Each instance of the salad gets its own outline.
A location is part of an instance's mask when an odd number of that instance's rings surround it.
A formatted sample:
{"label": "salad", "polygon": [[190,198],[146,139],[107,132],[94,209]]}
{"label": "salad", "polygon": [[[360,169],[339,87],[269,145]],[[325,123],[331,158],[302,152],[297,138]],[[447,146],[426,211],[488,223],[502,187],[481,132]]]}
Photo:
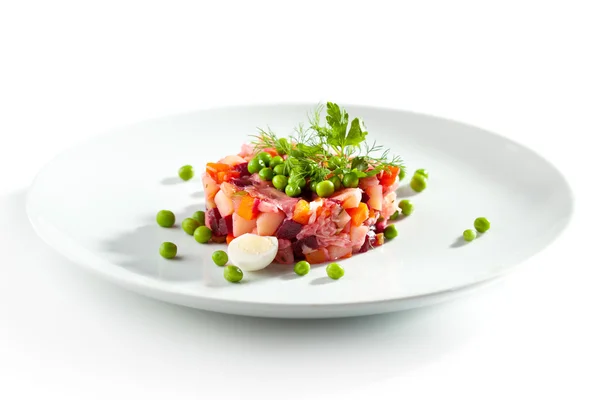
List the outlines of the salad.
{"label": "salad", "polygon": [[[211,241],[229,244],[232,259],[232,242],[248,241],[250,236],[269,238],[270,244],[254,237],[252,245],[245,246],[245,256],[249,257],[253,247],[272,252],[274,261],[285,265],[304,260],[313,265],[347,258],[384,244],[385,240],[396,236],[395,227],[389,223],[392,216],[397,215],[396,194],[400,177],[404,177],[404,166],[399,156],[392,156],[380,146],[366,142],[368,133],[361,118],[351,119],[346,111],[336,104],[329,102],[326,107],[320,106],[311,114],[307,125],[300,124],[290,137],[279,137],[270,130],[259,129],[250,142],[242,145],[239,153],[225,156],[207,164],[202,180],[204,188],[206,209],[205,223],[211,232]],[[327,111],[325,120],[320,119],[323,111]]]}

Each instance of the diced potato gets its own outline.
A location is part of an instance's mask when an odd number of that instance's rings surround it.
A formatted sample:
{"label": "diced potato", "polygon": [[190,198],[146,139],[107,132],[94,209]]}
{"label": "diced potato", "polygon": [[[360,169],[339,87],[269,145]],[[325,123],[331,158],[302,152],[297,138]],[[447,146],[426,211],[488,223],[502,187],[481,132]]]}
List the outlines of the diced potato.
{"label": "diced potato", "polygon": [[233,236],[238,237],[247,233],[252,233],[253,229],[257,227],[257,219],[249,220],[242,217],[235,212],[233,215]]}
{"label": "diced potato", "polygon": [[214,199],[216,205],[222,217],[224,217],[233,214],[234,210],[234,206],[231,199],[225,195],[224,191],[220,190],[216,195]]}
{"label": "diced potato", "polygon": [[266,212],[259,215],[257,219],[257,234],[263,236],[273,236],[285,218],[285,214],[281,211],[277,212],[279,213]]}
{"label": "diced potato", "polygon": [[379,211],[382,210],[383,202],[383,191],[381,185],[375,185],[369,187],[365,189],[366,194],[370,197],[367,203],[369,206],[371,208]]}

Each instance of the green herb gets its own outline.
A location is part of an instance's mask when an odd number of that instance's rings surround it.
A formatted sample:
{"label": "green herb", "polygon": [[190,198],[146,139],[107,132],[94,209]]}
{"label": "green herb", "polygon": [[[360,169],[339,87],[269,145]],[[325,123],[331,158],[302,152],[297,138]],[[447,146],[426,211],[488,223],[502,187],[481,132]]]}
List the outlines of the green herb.
{"label": "green herb", "polygon": [[342,178],[349,173],[353,173],[359,178],[376,175],[390,167],[404,167],[402,160],[399,156],[390,157],[390,151],[375,143],[369,144],[366,140],[368,134],[363,121],[359,118],[350,119],[349,115],[345,109],[330,101],[326,105],[326,112],[325,123],[320,119],[324,109],[323,105],[317,106],[312,114],[308,118],[308,128],[301,124],[295,129],[295,134],[285,138],[279,138],[269,129],[259,129],[258,134],[253,136],[257,152],[269,148],[274,148],[279,154],[286,154],[287,158],[283,162],[283,174],[290,176],[290,184],[301,187],[307,178],[313,181],[320,182],[335,176]]}

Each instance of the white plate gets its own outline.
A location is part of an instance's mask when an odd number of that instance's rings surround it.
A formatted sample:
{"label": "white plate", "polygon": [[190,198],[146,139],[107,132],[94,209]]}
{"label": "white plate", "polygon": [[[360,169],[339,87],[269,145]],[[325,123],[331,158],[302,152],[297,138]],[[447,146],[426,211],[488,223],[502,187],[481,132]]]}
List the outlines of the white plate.
{"label": "white plate", "polygon": [[[399,190],[399,198],[410,196],[415,204],[415,213],[397,223],[399,237],[381,247],[341,262],[347,273],[338,282],[327,278],[324,266],[315,266],[307,276],[297,277],[290,267],[272,267],[259,272],[246,274],[242,284],[231,284],[223,279],[223,269],[212,264],[211,253],[225,245],[200,245],[179,228],[163,229],[154,223],[157,210],[172,209],[179,221],[204,207],[200,174],[206,163],[239,151],[241,144],[260,127],[270,126],[276,133],[288,135],[315,104],[285,104],[214,109],[145,122],[112,132],[63,153],[40,171],[28,194],[27,211],[37,233],[54,248],[77,263],[133,291],[168,302],[220,312],[269,317],[312,318],[364,315],[405,309],[445,300],[499,277],[552,242],[568,223],[572,209],[571,191],[561,174],[549,163],[530,150],[504,138],[478,128],[439,118],[387,109],[348,105],[349,116],[363,116],[369,132],[368,140],[376,140],[404,158],[409,171],[405,184],[415,169],[426,167],[430,172],[429,187],[415,196],[405,185]],[[466,246],[460,237],[479,215],[491,220],[492,229]],[[180,259],[169,261],[158,256],[158,246],[165,240],[178,244]],[[190,163],[196,167],[196,178],[185,183],[176,176],[179,166]]]}

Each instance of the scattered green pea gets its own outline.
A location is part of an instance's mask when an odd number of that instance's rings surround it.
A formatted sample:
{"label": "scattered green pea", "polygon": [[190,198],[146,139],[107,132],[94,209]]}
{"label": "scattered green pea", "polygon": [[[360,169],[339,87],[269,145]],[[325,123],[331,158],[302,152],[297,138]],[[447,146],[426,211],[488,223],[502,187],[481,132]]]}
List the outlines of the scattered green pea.
{"label": "scattered green pea", "polygon": [[183,220],[182,225],[182,229],[188,234],[193,236],[194,232],[200,225],[198,221],[192,218],[187,218]]}
{"label": "scattered green pea", "polygon": [[410,200],[405,199],[400,201],[398,207],[402,210],[402,214],[408,216],[412,214],[414,209],[414,205],[413,204]]}
{"label": "scattered green pea", "polygon": [[194,174],[194,170],[192,166],[190,165],[185,165],[180,168],[178,172],[179,176],[182,180],[187,181],[193,178]]}
{"label": "scattered green pea", "polygon": [[224,269],[224,278],[228,281],[234,283],[241,281],[243,277],[243,272],[236,266],[226,266]]}
{"label": "scattered green pea", "polygon": [[284,162],[283,158],[280,156],[276,156],[271,159],[269,167],[274,168],[275,166],[283,164]]}
{"label": "scattered green pea", "polygon": [[341,188],[342,184],[342,181],[336,174],[329,179],[332,183],[333,181],[335,191],[337,191]]}
{"label": "scattered green pea", "polygon": [[423,175],[419,174],[415,174],[412,178],[410,184],[411,188],[416,192],[422,192],[427,186],[427,178]]}
{"label": "scattered green pea", "polygon": [[208,227],[204,226],[198,226],[194,232],[194,238],[198,243],[202,243],[204,244],[209,242],[212,237],[212,232]]}
{"label": "scattered green pea", "polygon": [[294,272],[298,275],[303,276],[309,273],[311,265],[306,261],[300,261],[294,265]]}
{"label": "scattered green pea", "polygon": [[212,255],[212,259],[217,266],[225,266],[225,265],[228,261],[228,256],[226,252],[222,250],[217,250],[219,251],[215,251]]}
{"label": "scattered green pea", "polygon": [[262,168],[259,172],[259,177],[263,180],[268,181],[272,180],[272,179],[274,175],[273,170],[270,168]]}
{"label": "scattered green pea", "polygon": [[282,175],[277,175],[273,177],[272,182],[275,188],[279,189],[280,190],[285,190],[285,189],[288,184],[288,179],[286,176]]}
{"label": "scattered green pea", "polygon": [[429,178],[428,171],[425,169],[419,169],[415,171],[415,174],[418,174],[424,176],[425,178]]}
{"label": "scattered green pea", "polygon": [[285,188],[285,192],[287,196],[292,197],[296,197],[300,195],[301,194],[301,190],[300,187],[288,184]]}
{"label": "scattered green pea", "polygon": [[490,222],[484,217],[480,217],[476,219],[475,218],[474,225],[475,228],[478,232],[483,233],[490,229]]}
{"label": "scattered green pea", "polygon": [[474,230],[470,229],[468,229],[463,232],[463,236],[464,240],[469,242],[472,241],[476,238],[476,234]]}
{"label": "scattered green pea", "polygon": [[392,216],[391,215],[390,220],[397,220],[399,217],[399,210],[396,210]]}
{"label": "scattered green pea", "polygon": [[274,174],[277,175],[284,175],[285,177],[285,166],[282,164],[278,164],[273,167]]}
{"label": "scattered green pea", "polygon": [[352,172],[350,172],[343,176],[343,183],[344,187],[349,188],[357,188],[359,184],[359,179],[356,173]]}
{"label": "scattered green pea", "polygon": [[319,182],[316,187],[316,192],[319,197],[328,197],[332,195],[335,191],[335,187],[334,183],[329,180],[324,180],[326,181]]}
{"label": "scattered green pea", "polygon": [[398,233],[396,228],[395,225],[392,224],[387,226],[384,231],[384,237],[387,239],[392,239],[396,237],[397,237]]}
{"label": "scattered green pea", "polygon": [[265,152],[261,152],[255,157],[258,158],[260,160],[262,160],[265,166],[265,167],[269,167],[272,159],[272,157],[269,153]]}
{"label": "scattered green pea", "polygon": [[163,243],[162,243],[159,249],[159,254],[163,257],[167,259],[173,259],[177,254],[177,247],[174,243],[170,242],[165,242]]}
{"label": "scattered green pea", "polygon": [[205,225],[205,212],[203,211],[197,211],[193,214],[192,218],[197,221],[201,225]]}
{"label": "scattered green pea", "polygon": [[175,217],[174,213],[168,210],[162,210],[157,213],[156,220],[159,226],[164,227],[171,227],[174,225],[175,221]]}
{"label": "scattered green pea", "polygon": [[329,277],[336,280],[339,279],[344,276],[345,271],[344,270],[338,263],[330,263],[326,268],[326,272]]}

